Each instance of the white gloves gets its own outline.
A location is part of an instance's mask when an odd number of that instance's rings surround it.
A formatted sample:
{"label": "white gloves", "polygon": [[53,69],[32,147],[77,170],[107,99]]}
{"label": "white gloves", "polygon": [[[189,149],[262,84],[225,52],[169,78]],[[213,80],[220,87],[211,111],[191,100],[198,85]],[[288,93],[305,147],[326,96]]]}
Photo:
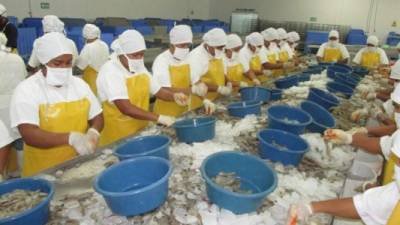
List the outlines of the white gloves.
{"label": "white gloves", "polygon": [[241,81],[239,85],[241,89],[242,88],[247,87],[249,86],[247,82],[245,82]]}
{"label": "white gloves", "polygon": [[204,99],[203,101],[204,107],[206,114],[209,114],[207,115],[214,113],[216,109],[216,105],[214,103],[207,99]]}
{"label": "white gloves", "polygon": [[95,128],[91,128],[87,130],[86,136],[90,145],[92,152],[94,152],[95,151],[98,144],[99,138],[100,138],[100,134]]}
{"label": "white gloves", "polygon": [[329,129],[325,131],[324,135],[324,139],[332,142],[336,144],[351,144],[352,142],[352,134],[349,133],[339,129]]}
{"label": "white gloves", "polygon": [[313,211],[312,207],[310,203],[300,203],[296,204],[292,204],[289,209],[289,213],[287,223],[285,224],[289,225],[294,224],[300,224],[297,222],[308,224],[310,216],[313,215]]}
{"label": "white gloves", "polygon": [[185,106],[189,104],[189,100],[188,96],[184,95],[186,94],[180,93],[174,93],[173,96],[175,103],[176,103],[180,106]]}
{"label": "white gloves", "polygon": [[255,78],[251,81],[253,81],[254,85],[259,86],[261,85],[261,82],[256,78]]}
{"label": "white gloves", "polygon": [[175,122],[175,118],[173,117],[163,115],[159,115],[159,117],[157,121],[160,124],[164,125],[168,127],[173,125]]}
{"label": "white gloves", "polygon": [[231,94],[232,90],[232,85],[233,84],[229,83],[225,86],[218,86],[217,92],[222,95],[227,96]]}
{"label": "white gloves", "polygon": [[191,92],[196,95],[202,97],[203,97],[207,94],[208,88],[206,85],[207,84],[202,83],[198,83],[198,84],[193,85],[191,89]]}
{"label": "white gloves", "polygon": [[69,139],[68,141],[69,145],[73,147],[79,155],[88,155],[92,153],[93,153],[93,144],[90,139],[89,141],[89,136],[86,134],[79,133],[75,132],[71,132],[69,135]]}
{"label": "white gloves", "polygon": [[361,109],[357,109],[356,111],[352,112],[351,116],[351,120],[354,122],[358,122],[363,118],[367,117],[369,114],[368,110],[365,108]]}

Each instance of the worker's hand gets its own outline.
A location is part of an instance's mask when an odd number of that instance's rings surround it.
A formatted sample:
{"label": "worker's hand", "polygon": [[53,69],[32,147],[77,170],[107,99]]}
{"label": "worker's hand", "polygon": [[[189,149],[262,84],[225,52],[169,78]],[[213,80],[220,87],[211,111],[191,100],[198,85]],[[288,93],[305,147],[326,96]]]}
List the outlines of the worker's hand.
{"label": "worker's hand", "polygon": [[207,94],[208,88],[205,84],[201,82],[201,83],[196,84],[192,86],[191,91],[194,94],[198,96],[203,97]]}
{"label": "worker's hand", "polygon": [[232,85],[229,81],[226,86],[219,86],[217,90],[218,93],[222,95],[227,96],[231,94],[232,90]]}
{"label": "worker's hand", "polygon": [[260,86],[261,84],[261,82],[256,78],[255,78],[251,81],[253,82],[255,86]]}
{"label": "worker's hand", "polygon": [[351,120],[354,122],[358,122],[362,119],[368,116],[369,114],[369,113],[367,109],[363,108],[364,109],[358,109],[353,112],[352,112],[351,116]]}
{"label": "worker's hand", "polygon": [[173,96],[175,103],[176,103],[180,106],[185,106],[189,104],[189,97],[186,95],[182,93],[174,93]]}
{"label": "worker's hand", "polygon": [[158,123],[168,127],[173,125],[175,123],[176,119],[174,117],[163,115],[159,115],[157,122]]}
{"label": "worker's hand", "polygon": [[295,64],[291,62],[285,62],[287,63],[283,63],[283,69],[288,69],[296,67],[295,66]]}
{"label": "worker's hand", "polygon": [[329,129],[325,131],[324,135],[324,139],[332,142],[336,144],[351,144],[352,142],[352,136],[351,134],[339,129]]}
{"label": "worker's hand", "polygon": [[100,138],[100,134],[95,128],[91,128],[87,130],[86,137],[90,146],[91,151],[93,152],[95,151],[98,144],[99,138]]}
{"label": "worker's hand", "polygon": [[203,101],[205,112],[205,113],[209,115],[214,113],[216,109],[216,105],[214,103],[207,99],[204,99]]}
{"label": "worker's hand", "polygon": [[286,224],[289,225],[302,223],[303,224],[308,224],[309,220],[312,214],[313,216],[313,211],[312,207],[310,203],[300,203],[296,204],[292,204],[289,209],[288,215],[288,219]]}
{"label": "worker's hand", "polygon": [[241,89],[242,88],[247,87],[249,86],[247,82],[241,81],[239,85]]}
{"label": "worker's hand", "polygon": [[348,131],[348,134],[349,132],[352,136],[353,135],[357,133],[368,134],[368,129],[364,127],[355,127]]}
{"label": "worker's hand", "polygon": [[69,135],[69,139],[68,142],[70,146],[72,146],[79,155],[88,155],[92,153],[92,145],[89,140],[86,134],[79,133],[75,132],[71,132]]}

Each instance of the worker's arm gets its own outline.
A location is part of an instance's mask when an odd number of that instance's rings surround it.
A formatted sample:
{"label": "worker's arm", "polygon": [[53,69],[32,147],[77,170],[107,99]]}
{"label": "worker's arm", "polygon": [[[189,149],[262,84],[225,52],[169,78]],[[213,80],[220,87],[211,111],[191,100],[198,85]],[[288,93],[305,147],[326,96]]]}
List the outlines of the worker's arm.
{"label": "worker's arm", "polygon": [[174,92],[173,92],[170,90],[163,87],[163,88],[160,89],[155,95],[156,97],[165,101],[174,101]]}
{"label": "worker's arm", "polygon": [[386,100],[390,99],[390,97],[391,91],[382,90],[377,92],[376,93],[376,98],[377,98],[383,101],[388,101]]}
{"label": "worker's arm", "polygon": [[248,70],[244,75],[251,80],[257,79],[256,78],[256,76],[252,70]]}
{"label": "worker's arm", "polygon": [[162,87],[165,89],[171,92],[176,93],[183,93],[187,95],[190,95],[191,93],[191,89],[189,88],[180,88],[166,87]]}
{"label": "worker's arm", "polygon": [[0,149],[0,175],[1,175],[5,172],[6,166],[8,162],[7,162],[9,155],[9,154],[11,150],[11,144],[9,144],[1,148]]}
{"label": "worker's arm", "polygon": [[216,85],[205,82],[206,86],[207,84],[208,92],[217,92],[218,88],[218,85]]}
{"label": "worker's arm", "polygon": [[354,219],[360,219],[360,217],[356,209],[352,198],[346,198],[342,199],[336,199],[328,200],[324,201],[314,202],[311,203],[313,211],[314,214],[319,213],[324,213],[340,217]]}
{"label": "worker's arm", "polygon": [[351,145],[355,147],[361,148],[367,152],[371,153],[372,154],[382,154],[382,152],[380,144],[380,138],[378,137],[369,137],[368,134],[362,133],[355,133],[352,137],[352,141]]}
{"label": "worker's arm", "polygon": [[371,127],[367,128],[368,132],[368,136],[369,135],[377,137],[380,137],[393,134],[397,129],[396,125],[395,124],[391,124],[391,125],[380,126],[376,127]]}
{"label": "worker's arm", "polygon": [[349,60],[349,58],[344,58],[346,59],[339,60],[337,63],[343,64],[347,64]]}
{"label": "worker's arm", "polygon": [[103,115],[101,112],[100,114],[96,116],[90,120],[89,119],[89,123],[90,127],[95,129],[100,133],[102,131],[104,124],[104,120]]}
{"label": "worker's arm", "polygon": [[159,116],[158,115],[151,112],[146,111],[130,103],[130,101],[126,99],[117,99],[119,100],[114,100],[113,102],[117,107],[120,111],[123,114],[139,120],[156,121],[157,121]]}
{"label": "worker's arm", "polygon": [[281,69],[283,68],[283,64],[279,63],[274,64],[267,62],[266,61],[263,65],[263,68],[266,70],[272,70]]}
{"label": "worker's arm", "polygon": [[31,124],[20,124],[19,126],[18,124],[18,129],[22,137],[22,138],[26,144],[37,148],[43,149],[47,149],[57,147],[64,145],[68,145],[69,133],[59,133],[49,132],[41,129],[39,126]]}

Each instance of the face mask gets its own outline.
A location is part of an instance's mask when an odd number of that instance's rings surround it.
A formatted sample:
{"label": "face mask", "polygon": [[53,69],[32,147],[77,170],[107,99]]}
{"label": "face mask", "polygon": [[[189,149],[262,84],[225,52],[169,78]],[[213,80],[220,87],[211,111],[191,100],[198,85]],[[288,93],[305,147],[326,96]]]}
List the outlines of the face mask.
{"label": "face mask", "polygon": [[141,72],[145,70],[144,62],[143,58],[141,59],[130,59],[129,57],[125,56],[126,57],[128,61],[129,71],[132,73],[137,72]]}
{"label": "face mask", "polygon": [[367,46],[367,50],[371,52],[372,52],[376,51],[376,47],[371,46]]}
{"label": "face mask", "polygon": [[216,59],[222,58],[223,54],[223,50],[221,50],[215,49],[215,54],[214,58],[218,58]]}
{"label": "face mask", "polygon": [[238,52],[232,52],[231,60],[237,60],[239,55]]}
{"label": "face mask", "polygon": [[394,171],[395,181],[399,189],[400,189],[400,167],[396,165],[395,164]]}
{"label": "face mask", "polygon": [[72,75],[72,68],[54,68],[46,66],[47,70],[46,77],[46,82],[48,85],[55,86],[63,86],[67,84],[69,80],[69,79]]}
{"label": "face mask", "polygon": [[338,45],[338,41],[336,40],[332,41],[334,40],[330,40],[329,43],[330,47],[337,47]]}
{"label": "face mask", "polygon": [[175,58],[179,60],[183,60],[188,56],[189,52],[189,48],[181,48],[175,47],[175,50],[173,55],[174,57]]}
{"label": "face mask", "polygon": [[394,118],[397,128],[400,128],[400,113],[395,112],[394,114]]}

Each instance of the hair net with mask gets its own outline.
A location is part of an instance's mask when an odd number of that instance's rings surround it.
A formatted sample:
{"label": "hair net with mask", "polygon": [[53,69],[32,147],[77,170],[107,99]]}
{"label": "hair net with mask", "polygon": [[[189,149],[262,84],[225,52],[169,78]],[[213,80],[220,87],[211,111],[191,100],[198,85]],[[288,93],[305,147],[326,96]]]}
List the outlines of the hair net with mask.
{"label": "hair net with mask", "polygon": [[299,41],[300,41],[300,37],[298,33],[294,31],[288,33],[288,37],[287,40],[292,43]]}
{"label": "hair net with mask", "polygon": [[204,33],[203,40],[207,45],[208,45],[212,47],[225,46],[227,41],[226,38],[226,33],[220,28],[213,28],[205,34]]}
{"label": "hair net with mask", "polygon": [[231,49],[236,48],[243,45],[243,43],[240,37],[236,34],[230,34],[228,35],[227,36],[227,43],[225,48],[227,49]]}
{"label": "hair net with mask", "polygon": [[264,44],[264,40],[262,35],[261,34],[257,32],[254,32],[252,33],[247,36],[246,37],[246,43],[250,44],[251,45],[256,47],[260,46]]}
{"label": "hair net with mask", "polygon": [[171,44],[175,45],[177,44],[192,43],[193,39],[193,34],[190,26],[184,25],[177,25],[172,28],[169,34],[170,42]]}
{"label": "hair net with mask", "polygon": [[328,35],[329,38],[333,37],[337,37],[335,38],[339,39],[339,32],[336,30],[331,30],[329,33],[329,37]]}
{"label": "hair net with mask", "polygon": [[379,40],[376,36],[372,35],[370,36],[369,36],[367,40],[367,44],[370,44],[374,46],[375,47],[377,47],[379,42]]}
{"label": "hair net with mask", "polygon": [[278,40],[279,39],[277,30],[273,28],[269,28],[265,30],[261,33],[264,39],[265,40],[269,42],[276,40]]}
{"label": "hair net with mask", "polygon": [[45,33],[56,32],[63,33],[64,31],[64,24],[57,16],[53,15],[47,15],[42,18],[43,31]]}
{"label": "hair net with mask", "polygon": [[92,24],[85,24],[85,26],[84,26],[82,31],[84,39],[93,39],[100,38],[101,32],[99,28],[96,25]]}
{"label": "hair net with mask", "polygon": [[279,28],[275,31],[277,31],[279,40],[283,40],[287,39],[288,36],[286,30],[282,28]]}

